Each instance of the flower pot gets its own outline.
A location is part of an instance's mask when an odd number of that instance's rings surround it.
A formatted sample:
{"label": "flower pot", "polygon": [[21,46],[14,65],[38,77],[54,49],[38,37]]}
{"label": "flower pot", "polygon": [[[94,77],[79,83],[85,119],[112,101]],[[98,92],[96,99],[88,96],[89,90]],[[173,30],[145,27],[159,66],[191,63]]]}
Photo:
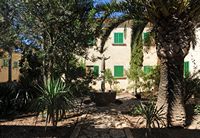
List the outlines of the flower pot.
{"label": "flower pot", "polygon": [[90,94],[91,99],[95,104],[96,102],[96,106],[101,106],[99,107],[106,106],[107,106],[111,103],[115,101],[116,97],[116,92],[112,92],[114,91],[110,92],[91,92],[91,96]]}

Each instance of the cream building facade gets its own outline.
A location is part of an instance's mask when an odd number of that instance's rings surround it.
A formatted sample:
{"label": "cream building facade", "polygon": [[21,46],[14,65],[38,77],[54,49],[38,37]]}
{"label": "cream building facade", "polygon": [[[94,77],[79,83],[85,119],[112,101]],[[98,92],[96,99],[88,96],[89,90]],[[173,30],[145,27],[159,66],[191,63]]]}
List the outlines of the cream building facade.
{"label": "cream building facade", "polygon": [[[6,52],[2,58],[0,58],[0,82],[7,82],[8,80],[8,55]],[[18,80],[19,78],[20,73],[19,70],[19,61],[21,58],[21,54],[19,53],[15,53],[15,51],[12,55],[12,80]]]}
{"label": "cream building facade", "polygon": [[[109,57],[109,59],[107,59],[105,63],[106,63],[105,67],[106,69],[110,69],[112,71],[112,75],[116,78],[119,83],[115,86],[116,88],[121,90],[128,91],[129,81],[126,75],[126,71],[128,70],[130,66],[131,54],[131,22],[125,22],[125,23],[119,26],[112,31],[108,39],[105,44],[105,48],[106,48],[105,52],[103,53],[105,57]],[[184,64],[184,74],[187,73],[193,74],[194,73],[198,70],[200,69],[200,29],[197,29],[196,32],[197,40],[197,44],[195,49],[191,48],[189,54],[186,56]],[[143,51],[143,64],[144,70],[145,72],[145,68],[151,68],[159,63],[159,60],[156,53],[156,48],[155,44],[153,44],[148,48],[144,46]],[[86,66],[93,69],[97,76],[101,77],[101,61],[100,59],[96,61],[95,62],[91,60],[86,60]],[[97,57],[101,57],[100,53],[93,48],[92,47],[89,51],[89,59],[95,58]],[[147,26],[144,30],[143,35],[143,39],[151,31],[151,27]],[[96,80],[97,84],[92,87],[98,90],[102,89],[101,88],[101,84],[100,81]],[[97,47],[100,47],[100,39],[97,43]],[[107,83],[105,88],[110,89],[108,84]]]}
{"label": "cream building facade", "polygon": [[[105,62],[105,68],[111,70],[113,75],[119,83],[118,82],[115,86],[116,89],[127,90],[128,85],[129,87],[129,82],[125,72],[130,68],[131,52],[131,31],[132,33],[131,26],[131,22],[124,22],[126,23],[122,24],[113,30],[105,44],[106,49],[104,53],[103,52],[104,56],[108,58]],[[188,55],[186,56],[185,61],[185,66],[184,68],[185,72],[189,72],[191,75],[200,69],[200,28],[196,30],[197,43],[195,49],[191,48]],[[88,68],[92,68],[98,77],[102,76],[101,75],[101,71],[102,65],[101,60],[97,58],[103,56],[96,50],[96,47],[94,47],[88,50],[88,57],[89,59],[85,61],[86,65]],[[152,67],[157,65],[159,61],[157,56],[156,53],[156,49],[155,45],[153,45],[147,49],[144,45],[143,52],[144,57],[143,62],[143,66],[147,68]],[[4,58],[0,58],[0,82],[4,82],[8,81],[8,56],[5,55]],[[20,74],[19,71],[19,61],[21,58],[21,54],[19,53],[13,53],[12,68],[12,80],[18,80]],[[97,90],[101,88],[101,86],[100,81],[96,80],[97,84],[93,86]],[[146,27],[143,32],[143,36],[149,32],[151,31],[151,27]],[[97,47],[101,46],[100,45],[100,40],[98,40],[97,43]],[[108,84],[107,83],[105,88],[110,89]],[[96,58],[96,61],[92,60]]]}
{"label": "cream building facade", "polygon": [[[126,71],[128,71],[130,66],[131,54],[131,31],[132,33],[131,27],[132,23],[130,22],[125,22],[113,30],[110,35],[104,46],[106,50],[105,51],[102,55],[96,50],[94,50],[98,48],[93,48],[89,49],[89,56],[88,54],[89,59],[91,59],[104,56],[108,58],[105,62],[105,67],[106,69],[110,69],[112,71],[112,75],[115,77],[118,82],[114,87],[117,89],[126,91],[129,84],[128,79],[126,75]],[[157,64],[157,58],[156,53],[155,46],[151,46],[147,51],[144,46],[144,61],[143,65],[146,66],[153,66]],[[102,64],[100,59],[97,59],[95,62],[91,60],[86,60],[86,66],[93,69],[96,74],[99,74],[96,76],[101,76]],[[97,83],[93,87],[98,90],[101,89],[101,83],[100,81],[96,81]],[[151,28],[150,27],[146,27],[143,34],[150,32]],[[97,45],[97,47],[100,47],[100,40],[98,40]],[[107,83],[105,88],[110,89],[108,84]]]}

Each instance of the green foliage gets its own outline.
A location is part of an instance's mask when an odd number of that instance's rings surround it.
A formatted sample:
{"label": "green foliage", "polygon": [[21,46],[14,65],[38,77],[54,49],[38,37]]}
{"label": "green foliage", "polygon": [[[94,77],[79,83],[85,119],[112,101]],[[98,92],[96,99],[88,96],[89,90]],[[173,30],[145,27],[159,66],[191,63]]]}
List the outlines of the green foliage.
{"label": "green foliage", "polygon": [[52,126],[56,126],[58,121],[62,118],[66,111],[72,107],[73,107],[73,96],[70,90],[70,87],[68,86],[60,80],[58,79],[50,79],[45,82],[44,87],[40,87],[39,90],[40,90],[42,94],[34,101],[33,108],[38,114],[38,116],[40,112],[46,113],[46,124],[51,121],[51,123],[54,125]]}
{"label": "green foliage", "polygon": [[[156,66],[152,68],[148,73],[143,73],[145,72],[141,69],[135,70],[133,70],[138,72],[137,77],[139,77],[135,79],[138,81],[133,81],[129,83],[129,87],[127,88],[131,89],[135,89],[135,91],[139,89],[143,91],[143,92],[147,92],[152,91],[154,92],[158,90],[158,88],[160,80],[160,67],[158,66]],[[130,78],[132,78],[130,77],[135,78],[134,76],[129,76],[133,74],[128,74],[128,77]],[[131,71],[131,70],[132,69],[128,70]]]}
{"label": "green foliage", "polygon": [[42,66],[42,61],[39,57],[39,53],[37,51],[33,52],[33,51],[34,50],[26,48],[28,49],[24,49],[22,56],[19,62],[20,71],[21,75],[29,80],[30,80],[41,83],[42,79],[43,81]]}
{"label": "green foliage", "polygon": [[[145,22],[137,21],[135,21],[132,28],[133,32],[132,33],[132,39],[131,46],[132,50],[131,57],[130,65],[131,65],[129,70],[127,73],[127,75],[130,81],[130,86],[129,88],[133,89],[136,95],[138,93],[138,89],[141,89],[145,91],[150,91],[154,86],[155,88],[155,83],[158,83],[159,79],[158,81],[159,74],[158,76],[158,71],[157,67],[149,72],[148,74],[145,74],[142,69],[143,65],[143,46],[142,33],[144,28],[146,24]],[[150,38],[149,36],[148,38]]]}
{"label": "green foliage", "polygon": [[[21,6],[24,7],[25,16],[22,17],[22,22],[24,25],[20,26],[27,31],[23,31],[24,37],[33,40],[32,46],[42,46],[41,52],[44,56],[42,57],[44,72],[43,74],[47,77],[65,74],[66,78],[73,80],[73,76],[74,74],[72,71],[74,70],[72,66],[77,58],[77,56],[85,56],[88,47],[95,45],[96,34],[95,29],[98,24],[94,19],[96,12],[93,6],[92,1],[84,0],[73,0],[69,1],[57,0],[52,0],[51,2],[44,0],[39,1],[27,1],[26,3],[22,3]],[[29,33],[31,29],[31,34]]]}
{"label": "green foliage", "polygon": [[200,105],[195,105],[194,110],[195,115],[196,114],[200,114]]}
{"label": "green foliage", "polygon": [[[31,111],[28,107],[32,104],[33,100],[38,97],[41,93],[40,92],[37,88],[38,82],[33,80],[31,77],[25,76],[25,73],[24,75],[20,75],[19,80],[16,84],[14,89],[16,89],[12,92],[12,96],[14,97],[13,101],[15,106],[17,110],[17,111],[24,112],[29,112]],[[39,84],[41,85],[44,83]]]}
{"label": "green foliage", "polygon": [[185,103],[190,99],[193,94],[194,94],[194,95],[199,93],[200,91],[200,80],[198,76],[200,71],[198,71],[192,75],[188,75],[184,78],[185,90],[184,101]]}
{"label": "green foliage", "polygon": [[0,118],[9,116],[10,115],[16,112],[16,109],[13,102],[14,98],[12,95],[11,95],[14,90],[14,84],[12,83],[0,83]]}
{"label": "green foliage", "polygon": [[1,51],[3,48],[3,52],[7,52],[9,57],[8,64],[8,81],[11,82],[12,80],[12,53],[16,47],[17,48],[18,48],[19,38],[19,30],[17,24],[15,24],[16,22],[15,18],[17,13],[16,14],[16,10],[13,6],[13,0],[2,0],[0,3],[0,19],[1,17],[0,24],[0,47]]}
{"label": "green foliage", "polygon": [[146,128],[159,127],[159,128],[165,126],[164,119],[163,106],[160,108],[159,109],[156,107],[154,102],[149,102],[144,104],[140,103],[136,108],[133,109],[135,109],[134,114],[139,115],[140,115],[145,119],[146,123]]}
{"label": "green foliage", "polygon": [[133,43],[136,43],[135,47],[133,47],[131,55],[130,68],[128,72],[127,71],[127,76],[132,83],[133,83],[133,87],[131,88],[133,88],[135,93],[137,93],[138,89],[140,86],[141,79],[141,75],[143,74],[142,70],[143,56],[143,47],[141,35],[140,37],[138,36],[139,37],[137,41]]}
{"label": "green foliage", "polygon": [[9,117],[9,115],[15,115],[23,113],[26,113],[32,111],[28,108],[32,103],[33,99],[35,99],[40,93],[36,87],[34,86],[37,86],[37,83],[33,82],[30,78],[24,77],[23,75],[21,76],[20,77],[18,82],[15,82],[17,81],[6,83],[1,83],[0,86],[0,116],[3,117]]}
{"label": "green foliage", "polygon": [[110,88],[112,91],[112,87],[116,82],[117,84],[117,82],[113,75],[112,76],[112,71],[110,69],[106,69],[105,72],[105,82],[108,82],[109,86],[110,84]]}
{"label": "green foliage", "polygon": [[142,78],[143,82],[142,86],[145,92],[146,91],[150,91],[152,90],[157,91],[159,86],[160,78],[160,67],[158,66],[156,66],[152,68],[147,74],[143,74]]}

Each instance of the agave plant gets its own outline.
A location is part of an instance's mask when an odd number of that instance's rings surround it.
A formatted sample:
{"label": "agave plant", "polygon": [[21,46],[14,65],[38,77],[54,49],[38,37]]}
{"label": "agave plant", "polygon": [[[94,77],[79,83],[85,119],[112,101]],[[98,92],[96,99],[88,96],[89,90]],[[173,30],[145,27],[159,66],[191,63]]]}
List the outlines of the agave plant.
{"label": "agave plant", "polygon": [[146,128],[150,129],[150,128],[154,127],[158,127],[159,128],[167,125],[165,124],[164,120],[166,119],[164,116],[163,110],[163,106],[160,108],[156,107],[155,103],[153,102],[147,102],[149,103],[145,104],[140,103],[135,109],[135,113],[138,115],[142,115],[142,116],[146,121]]}
{"label": "agave plant", "polygon": [[63,116],[67,110],[73,107],[73,96],[70,91],[70,87],[69,87],[59,79],[49,79],[44,83],[44,87],[39,87],[39,91],[40,90],[42,94],[36,99],[33,105],[33,107],[38,114],[38,116],[40,112],[45,113],[46,113],[46,126],[47,124],[47,123],[51,122],[53,126],[57,126],[57,122],[61,119],[63,118]]}

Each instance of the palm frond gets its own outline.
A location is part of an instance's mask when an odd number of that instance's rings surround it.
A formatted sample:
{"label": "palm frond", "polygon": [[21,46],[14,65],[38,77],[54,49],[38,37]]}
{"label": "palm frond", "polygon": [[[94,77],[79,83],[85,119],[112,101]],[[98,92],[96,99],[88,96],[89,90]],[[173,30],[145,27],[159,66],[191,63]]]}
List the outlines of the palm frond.
{"label": "palm frond", "polygon": [[147,24],[147,22],[145,21],[134,21],[131,28],[132,29],[131,40],[131,49],[132,49],[138,44],[139,40],[142,36],[142,33],[144,29]]}
{"label": "palm frond", "polygon": [[103,53],[104,46],[111,32],[118,26],[126,21],[133,19],[129,16],[123,15],[125,16],[122,16],[117,19],[110,19],[113,21],[111,22],[110,23],[107,27],[106,30],[105,29],[101,37],[101,42],[100,53]]}

